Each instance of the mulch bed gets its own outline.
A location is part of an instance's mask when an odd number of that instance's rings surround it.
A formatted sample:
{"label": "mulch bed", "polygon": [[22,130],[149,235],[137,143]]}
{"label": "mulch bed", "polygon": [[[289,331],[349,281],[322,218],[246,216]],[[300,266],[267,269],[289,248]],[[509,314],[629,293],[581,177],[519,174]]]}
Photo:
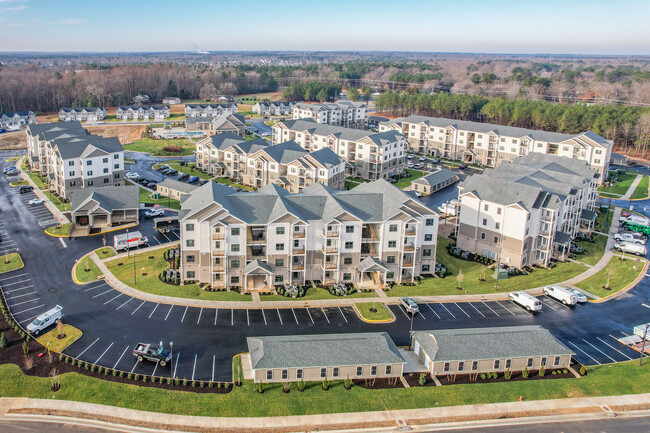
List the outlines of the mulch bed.
{"label": "mulch bed", "polygon": [[353,384],[356,386],[367,389],[377,389],[400,388],[404,388],[403,383],[399,379],[390,379],[390,384],[388,378],[377,378],[369,380],[358,379],[352,380]]}
{"label": "mulch bed", "polygon": [[[528,378],[524,378],[520,372],[512,372],[511,380],[506,380],[503,372],[499,373],[499,377],[496,379],[489,378],[481,379],[480,374],[474,381],[475,375],[464,374],[455,376],[451,375],[447,376],[438,376],[438,379],[442,385],[466,384],[479,383],[512,382],[517,381],[525,381],[549,379],[561,379],[574,378],[574,376],[567,368],[567,373],[562,373],[563,369],[558,369],[556,374],[551,373],[554,370],[546,370],[544,376],[540,377],[537,370],[530,370]],[[420,373],[407,373],[405,378],[410,387],[415,387],[423,386],[419,384]],[[430,374],[427,373],[425,386],[436,386]],[[578,372],[580,367],[574,364],[573,368]]]}
{"label": "mulch bed", "polygon": [[[59,360],[59,354],[51,352],[51,356],[47,355],[47,350],[39,343],[31,338],[27,345],[29,352],[27,356],[23,353],[23,338],[10,327],[4,316],[0,313],[0,332],[4,333],[8,340],[9,344],[6,348],[0,348],[0,364],[16,364],[25,375],[48,378],[55,369],[57,375],[70,372],[75,372],[87,376],[109,381],[147,387],[161,388],[169,390],[188,391],[202,393],[229,393],[234,386],[230,383],[227,389],[223,385],[218,389],[215,382],[212,387],[208,387],[208,381],[204,381],[204,387],[200,387],[200,381],[195,381],[195,387],[191,387],[191,381],[185,386],[181,385],[168,385],[166,380],[161,384],[158,378],[156,383],[152,383],[149,376],[146,382],[136,381],[127,377],[125,372],[124,377],[113,376],[112,370],[107,374],[87,370]],[[34,364],[28,370],[25,361],[29,357]]]}

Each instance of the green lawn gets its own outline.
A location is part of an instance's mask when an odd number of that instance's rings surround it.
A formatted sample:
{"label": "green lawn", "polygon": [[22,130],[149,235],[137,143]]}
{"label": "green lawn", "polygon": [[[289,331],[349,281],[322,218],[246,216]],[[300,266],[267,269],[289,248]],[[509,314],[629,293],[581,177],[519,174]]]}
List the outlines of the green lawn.
{"label": "green lawn", "polygon": [[[251,296],[243,295],[233,291],[215,292],[204,291],[197,284],[190,284],[182,286],[177,286],[161,282],[158,276],[164,270],[169,269],[169,264],[163,258],[164,248],[151,252],[135,254],[136,284],[134,284],[134,275],[133,256],[115,259],[104,263],[108,268],[120,281],[129,286],[151,294],[174,297],[207,300],[230,301],[251,301]],[[151,255],[154,259],[148,259]]]}
{"label": "green lawn", "polygon": [[[576,284],[577,287],[598,296],[603,297],[610,295],[624,288],[635,279],[644,268],[644,260],[637,262],[636,258],[629,257],[624,261],[617,256],[614,256],[607,265],[601,271],[581,282]],[[608,275],[610,278],[610,291],[603,288],[607,283]]]}
{"label": "green lawn", "polygon": [[367,303],[356,303],[355,306],[356,309],[363,319],[370,321],[388,321],[394,318],[393,317],[388,308],[384,304],[380,302],[374,303],[369,302]]}
{"label": "green lawn", "polygon": [[22,259],[18,253],[13,253],[0,256],[0,274],[18,269],[20,269],[23,265]]}
{"label": "green lawn", "polygon": [[584,248],[587,252],[587,254],[579,255],[576,256],[576,260],[587,264],[592,265],[596,264],[602,257],[604,253],[607,242],[607,236],[601,235],[594,235],[597,243],[593,243],[585,241],[577,241],[573,243],[580,246]]}
{"label": "green lawn", "polygon": [[213,180],[216,182],[228,185],[233,187],[242,189],[250,191],[254,191],[254,188],[241,184],[240,184],[233,182],[227,178],[214,178]]}
{"label": "green lawn", "polygon": [[[619,178],[619,181],[612,184],[612,186],[608,188],[603,186],[598,187],[599,193],[610,193],[607,195],[614,194],[620,196],[625,194],[629,188],[636,177],[638,173],[634,172],[626,172],[622,175],[618,175],[615,171],[610,171],[610,176],[615,176]],[[600,194],[601,196],[604,194]],[[647,187],[646,190],[647,193]]]}
{"label": "green lawn", "polygon": [[650,179],[647,175],[643,175],[642,179],[630,198],[633,199],[643,199],[648,198],[649,186],[649,179]]}
{"label": "green lawn", "polygon": [[27,185],[30,183],[26,180],[22,180],[18,181],[10,182],[10,186],[13,187],[18,187],[23,185]]}
{"label": "green lawn", "polygon": [[16,156],[10,158],[9,159],[8,157],[7,162],[12,162],[16,161],[20,159],[20,157]]}
{"label": "green lawn", "polygon": [[296,301],[325,300],[336,299],[359,298],[371,298],[377,296],[375,292],[356,292],[353,294],[346,296],[335,296],[325,289],[319,288],[308,288],[304,297],[298,298],[292,298],[279,295],[263,295],[259,298],[263,301]]}
{"label": "green lawn", "polygon": [[194,162],[183,166],[180,165],[179,161],[171,161],[169,162],[156,164],[152,167],[154,170],[162,166],[166,165],[180,172],[188,174],[192,176],[197,176],[201,179],[210,179],[215,176],[208,174],[199,171],[194,168]]}
{"label": "green lawn", "polygon": [[[84,256],[78,263],[75,268],[75,279],[81,283],[86,283],[92,281],[97,280],[101,272],[95,263],[89,256]],[[100,259],[107,259],[117,255],[114,249],[110,247],[106,247],[95,250],[95,252]],[[89,271],[85,272],[87,268]]]}
{"label": "green lawn", "polygon": [[[495,285],[496,280],[492,277],[493,271],[481,264],[452,257],[447,253],[446,246],[450,241],[444,238],[439,237],[436,255],[437,261],[447,267],[454,274],[443,278],[424,278],[419,286],[407,286],[395,285],[388,294],[392,297],[403,296],[422,296],[443,295],[476,294],[492,293],[496,292]],[[569,262],[565,263],[558,263],[556,267],[551,269],[535,268],[532,273],[508,278],[499,282],[498,292],[505,292],[529,289],[549,284],[562,282],[585,271],[587,267],[576,263]],[[462,290],[458,290],[456,276],[462,269],[464,278],[461,284]],[[479,281],[479,277],[483,277],[486,281]]]}
{"label": "green lawn", "polygon": [[[161,206],[173,209],[180,209],[180,203],[178,200],[167,197],[160,196],[160,198],[156,199],[152,198],[151,195],[156,193],[148,190],[140,186],[139,191],[139,197],[140,203],[157,204]],[[133,182],[126,180],[125,183],[127,185],[135,185]]]}
{"label": "green lawn", "polygon": [[617,199],[621,197],[621,195],[615,194],[606,193],[602,192],[600,192],[598,193],[601,198],[608,198]]}
{"label": "green lawn", "polygon": [[[125,150],[143,152],[152,154],[152,156],[174,156],[191,155],[194,150],[196,150],[196,145],[188,139],[160,139],[156,140],[149,138],[145,138],[123,146]],[[168,152],[162,148],[166,146],[181,146],[182,150],[181,152]]]}
{"label": "green lawn", "polygon": [[[366,389],[354,385],[350,390],[344,390],[343,381],[331,381],[329,391],[323,391],[320,382],[308,382],[304,392],[297,392],[294,383],[290,394],[282,394],[282,384],[265,384],[265,393],[259,394],[253,381],[244,381],[243,387],[236,387],[228,394],[195,393],[142,387],[105,381],[75,373],[68,373],[58,376],[61,387],[55,397],[60,400],[87,402],[141,410],[182,415],[224,417],[245,417],[301,415],[409,409],[517,401],[521,395],[528,401],[533,400],[650,393],[650,362],[646,361],[640,368],[637,361],[589,368],[587,376],[579,379],[554,379],[476,384],[448,385],[440,387],[421,387],[390,389]],[[0,370],[0,396],[51,399],[50,379],[24,375],[16,365],[1,365]]]}
{"label": "green lawn", "polygon": [[412,176],[407,178],[400,179],[395,185],[399,188],[403,189],[409,185],[410,185],[412,181],[421,177],[428,173],[425,172],[416,170],[409,169],[405,170],[410,173]]}
{"label": "green lawn", "polygon": [[45,232],[51,235],[56,236],[68,236],[70,232],[72,224],[73,223],[66,223],[57,228],[57,226],[52,226],[45,229]]}
{"label": "green lawn", "polygon": [[47,348],[49,342],[49,350],[60,353],[61,352],[82,336],[82,331],[68,324],[63,324],[63,330],[64,338],[60,339],[57,338],[59,332],[56,328],[36,339],[40,344]]}
{"label": "green lawn", "polygon": [[64,211],[70,210],[70,203],[63,203],[59,198],[52,194],[48,192],[48,186],[47,182],[43,176],[43,178],[39,176],[34,172],[29,171],[28,172],[24,161],[22,168],[35,184],[45,195],[59,210]]}
{"label": "green lawn", "polygon": [[595,229],[600,232],[607,233],[611,224],[614,210],[614,206],[610,206],[610,212],[601,212],[599,208],[597,211],[597,215],[595,225]]}
{"label": "green lawn", "polygon": [[344,187],[346,190],[350,190],[354,188],[359,185],[359,183],[347,180],[345,180],[344,183]]}

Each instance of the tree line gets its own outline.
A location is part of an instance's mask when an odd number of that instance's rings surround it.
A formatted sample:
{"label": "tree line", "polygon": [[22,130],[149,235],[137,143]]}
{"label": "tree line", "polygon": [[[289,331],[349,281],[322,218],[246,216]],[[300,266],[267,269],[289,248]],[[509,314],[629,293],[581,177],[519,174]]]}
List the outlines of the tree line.
{"label": "tree line", "polygon": [[289,86],[283,91],[282,97],[289,101],[317,101],[322,103],[328,101],[335,101],[342,90],[342,85],[333,83],[321,82],[307,82],[303,83],[296,83]]}
{"label": "tree line", "polygon": [[443,93],[406,93],[387,92],[374,99],[378,113],[397,116],[407,116],[412,114],[493,123],[532,129],[574,134],[590,130],[610,140],[625,151],[635,149],[637,153],[645,154],[650,143],[650,109],[638,107],[555,103],[525,99],[488,98],[480,95],[466,95]]}

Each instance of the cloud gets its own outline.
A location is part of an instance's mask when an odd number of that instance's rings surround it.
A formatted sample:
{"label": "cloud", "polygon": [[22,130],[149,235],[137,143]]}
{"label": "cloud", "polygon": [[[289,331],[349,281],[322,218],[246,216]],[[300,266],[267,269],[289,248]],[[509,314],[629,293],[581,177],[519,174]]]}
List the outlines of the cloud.
{"label": "cloud", "polygon": [[4,8],[0,9],[0,12],[12,12],[24,10],[28,7],[24,5],[18,5],[20,6],[16,6]]}
{"label": "cloud", "polygon": [[83,19],[69,18],[70,19],[65,19],[53,22],[56,24],[69,25],[76,25],[81,24],[86,22],[88,20]]}

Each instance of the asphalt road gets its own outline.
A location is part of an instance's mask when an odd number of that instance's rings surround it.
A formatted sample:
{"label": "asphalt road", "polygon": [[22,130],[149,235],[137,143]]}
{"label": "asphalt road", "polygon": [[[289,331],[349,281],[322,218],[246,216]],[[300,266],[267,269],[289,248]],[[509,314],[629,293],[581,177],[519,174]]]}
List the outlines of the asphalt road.
{"label": "asphalt road", "polygon": [[[74,262],[87,252],[102,246],[101,236],[72,240],[49,237],[42,232],[52,218],[42,205],[30,206],[25,204],[34,194],[19,194],[4,177],[0,179],[0,255],[20,249],[25,264],[25,268],[0,275],[0,281],[12,313],[24,327],[39,314],[57,304],[64,306],[64,321],[81,329],[84,336],[67,349],[66,353],[91,363],[127,371],[200,380],[231,380],[231,356],[246,351],[245,336],[268,335],[387,331],[398,345],[409,345],[409,316],[396,306],[391,306],[398,320],[389,324],[369,324],[359,320],[351,308],[303,308],[298,305],[289,309],[200,309],[146,302],[121,294],[101,281],[80,286],[72,283],[71,272]],[[637,358],[638,353],[619,344],[615,339],[632,332],[632,327],[649,320],[650,314],[650,284],[646,278],[641,284],[627,294],[603,304],[587,304],[569,308],[543,297],[544,310],[541,314],[533,315],[506,301],[442,303],[421,304],[421,313],[414,317],[413,329],[429,329],[538,324],[544,326],[576,352],[578,360],[587,364],[601,364]],[[151,363],[136,363],[131,353],[133,346],[139,342],[174,342],[172,364],[160,369]],[[150,238],[152,244],[165,243],[178,239],[175,233],[165,236],[153,233],[152,222],[144,220],[138,229]],[[9,165],[0,155],[0,168]],[[111,244],[112,234],[106,238]]]}
{"label": "asphalt road", "polygon": [[152,168],[155,164],[171,161],[185,160],[189,163],[193,163],[197,160],[195,155],[179,157],[156,157],[140,152],[125,151],[125,158],[131,159],[135,160],[135,164],[125,164],[126,171],[137,172],[140,176],[160,182],[166,178],[170,178],[176,180],[180,174],[175,176],[166,176],[157,171]]}

